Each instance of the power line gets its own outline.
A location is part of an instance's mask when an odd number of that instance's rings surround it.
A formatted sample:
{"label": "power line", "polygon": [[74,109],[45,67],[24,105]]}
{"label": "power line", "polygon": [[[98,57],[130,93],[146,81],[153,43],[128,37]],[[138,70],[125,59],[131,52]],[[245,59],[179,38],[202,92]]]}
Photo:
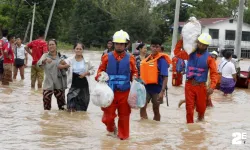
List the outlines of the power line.
{"label": "power line", "polygon": [[112,19],[110,19],[98,22],[87,24],[82,26],[86,26],[98,24],[103,22],[107,22],[113,20],[120,20],[116,18]]}

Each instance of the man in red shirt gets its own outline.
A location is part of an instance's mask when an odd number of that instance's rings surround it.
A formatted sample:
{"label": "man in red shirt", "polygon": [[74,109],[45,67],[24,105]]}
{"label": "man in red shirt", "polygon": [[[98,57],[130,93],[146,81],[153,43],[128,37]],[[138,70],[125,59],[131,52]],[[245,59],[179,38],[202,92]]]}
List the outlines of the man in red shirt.
{"label": "man in red shirt", "polygon": [[[38,89],[42,88],[42,84],[44,77],[44,70],[36,65],[39,60],[43,54],[48,52],[48,49],[46,41],[44,39],[44,31],[39,31],[39,35],[38,39],[35,40],[29,43],[25,48],[27,52],[31,55],[33,59],[32,63],[31,72],[31,88],[35,88],[35,85],[37,79],[38,81]],[[29,50],[32,49],[32,51]]]}
{"label": "man in red shirt", "polygon": [[9,35],[7,36],[8,42],[4,44],[3,49],[3,54],[4,58],[3,65],[4,70],[2,80],[2,84],[5,85],[9,85],[9,82],[12,82],[12,67],[14,60],[14,54],[12,49],[12,45],[13,45],[15,41],[15,37],[11,35]]}
{"label": "man in red shirt", "polygon": [[2,34],[3,36],[1,40],[0,38],[0,81],[2,81],[3,69],[3,48],[4,44],[9,40],[7,40],[8,30],[2,30]]}

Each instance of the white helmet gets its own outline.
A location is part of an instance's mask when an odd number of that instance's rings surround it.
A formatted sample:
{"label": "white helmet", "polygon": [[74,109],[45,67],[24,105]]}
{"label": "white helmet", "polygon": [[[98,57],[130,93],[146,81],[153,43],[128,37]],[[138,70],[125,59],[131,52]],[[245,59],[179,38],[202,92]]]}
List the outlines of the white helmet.
{"label": "white helmet", "polygon": [[124,31],[124,35],[125,34],[127,40],[130,41],[130,38],[128,33]]}
{"label": "white helmet", "polygon": [[212,41],[212,40],[211,36],[207,33],[203,33],[198,37],[198,41],[203,44],[208,45],[210,45]]}
{"label": "white helmet", "polygon": [[218,52],[214,51],[212,51],[211,54],[218,56]]}
{"label": "white helmet", "polygon": [[128,33],[122,30],[115,32],[115,34],[113,36],[113,42],[116,43],[127,43],[127,40],[129,40],[129,36]]}

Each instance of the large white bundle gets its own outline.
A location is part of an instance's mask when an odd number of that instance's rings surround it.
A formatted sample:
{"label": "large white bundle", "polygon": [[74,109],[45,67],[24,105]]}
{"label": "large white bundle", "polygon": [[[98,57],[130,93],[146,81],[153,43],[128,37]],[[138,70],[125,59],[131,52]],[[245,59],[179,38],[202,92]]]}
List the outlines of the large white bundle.
{"label": "large white bundle", "polygon": [[114,98],[114,94],[111,88],[104,82],[98,82],[96,85],[96,86],[92,92],[91,91],[90,97],[94,105],[98,106],[99,107],[105,107],[103,108],[110,106]]}
{"label": "large white bundle", "polygon": [[90,97],[94,105],[98,106],[99,107],[105,107],[103,108],[110,106],[114,98],[114,93],[112,89],[106,84],[106,81],[109,79],[107,74],[105,73],[107,72],[102,72],[100,77],[98,78],[99,82],[95,85],[95,87],[92,92],[91,91]]}
{"label": "large white bundle", "polygon": [[183,47],[185,51],[189,54],[193,52],[196,49],[197,45],[196,41],[198,37],[201,33],[201,25],[198,20],[194,17],[190,17],[189,22],[186,24],[184,26],[182,30],[183,43]]}

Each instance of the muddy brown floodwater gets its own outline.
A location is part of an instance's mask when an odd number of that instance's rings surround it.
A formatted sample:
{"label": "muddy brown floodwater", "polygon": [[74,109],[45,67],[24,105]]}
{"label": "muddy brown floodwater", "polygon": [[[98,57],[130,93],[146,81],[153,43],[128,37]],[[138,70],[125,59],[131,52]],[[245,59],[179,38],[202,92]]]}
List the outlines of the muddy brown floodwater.
{"label": "muddy brown floodwater", "polygon": [[[148,107],[149,120],[140,120],[139,110],[132,110],[130,128],[131,126],[130,136],[129,140],[121,141],[111,137],[106,136],[105,126],[101,123],[102,111],[91,102],[87,112],[82,112],[70,113],[62,111],[58,111],[55,99],[53,96],[52,111],[43,111],[42,96],[41,92],[30,89],[30,68],[25,68],[25,81],[20,81],[20,77],[8,87],[0,86],[0,149],[30,149],[34,150],[47,149],[84,149],[129,150],[162,149],[209,149],[213,150],[218,149],[250,149],[250,93],[249,89],[239,89],[238,87],[232,95],[225,98],[220,91],[215,91],[212,97],[214,108],[207,109],[204,122],[187,125],[185,117],[185,104],[180,108],[177,107],[179,100],[184,98],[184,87],[172,87],[169,80],[169,89],[168,93],[169,99],[169,108],[165,103],[161,105],[161,110],[162,118],[161,122],[152,121],[153,115],[151,103]],[[100,62],[101,52],[95,52],[85,51],[85,57],[91,58],[97,69]],[[248,138],[239,145],[232,144],[233,136],[234,132],[246,133]],[[250,64],[250,60],[243,60],[241,64],[242,70],[246,70]],[[90,77],[90,88],[96,85],[93,77]]]}

